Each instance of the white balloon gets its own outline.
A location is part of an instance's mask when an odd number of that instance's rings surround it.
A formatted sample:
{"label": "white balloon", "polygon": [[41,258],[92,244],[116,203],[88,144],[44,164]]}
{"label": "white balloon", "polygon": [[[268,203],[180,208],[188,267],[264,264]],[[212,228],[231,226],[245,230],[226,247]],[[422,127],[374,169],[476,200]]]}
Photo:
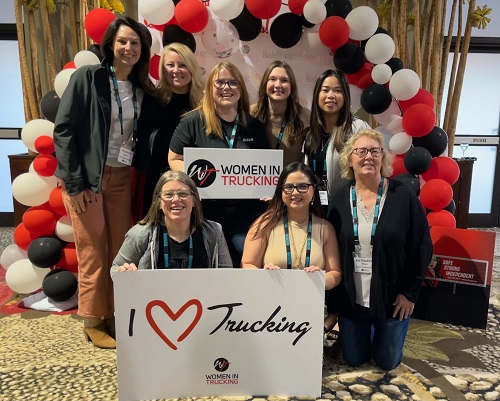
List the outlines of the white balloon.
{"label": "white balloon", "polygon": [[208,21],[208,23],[204,30],[202,31],[201,38],[202,43],[206,51],[211,55],[220,58],[225,58],[229,57],[239,49],[239,36],[238,32],[232,23],[215,18]]}
{"label": "white balloon", "polygon": [[70,218],[67,216],[63,216],[57,221],[55,230],[55,234],[62,240],[68,242],[74,242],[74,237],[73,230]]}
{"label": "white balloon", "polygon": [[45,177],[47,176],[40,176],[45,182],[46,184],[50,189],[51,190],[57,187],[58,185],[58,178],[53,175],[52,176]]}
{"label": "white balloon", "polygon": [[90,51],[86,50],[82,50],[77,53],[74,58],[74,62],[76,67],[79,68],[85,65],[90,65],[97,64],[101,63],[97,55]]}
{"label": "white balloon", "polygon": [[378,123],[382,125],[386,125],[396,118],[401,116],[401,111],[397,102],[394,98],[391,104],[387,110],[382,113],[373,115],[375,119]]}
{"label": "white balloon", "polygon": [[71,75],[77,70],[73,68],[68,68],[59,72],[56,77],[54,83],[54,89],[57,95],[61,98],[69,82]]}
{"label": "white balloon", "polygon": [[403,120],[402,117],[397,117],[391,120],[387,125],[387,129],[394,134],[398,133],[403,131],[402,120]]}
{"label": "white balloon", "polygon": [[420,88],[420,79],[417,73],[410,69],[401,69],[394,73],[389,83],[389,89],[391,93],[396,99],[401,100],[408,100],[415,96]]}
{"label": "white balloon", "polygon": [[392,136],[392,134],[390,131],[389,132],[385,126],[382,125],[377,127],[374,130],[382,134],[384,142],[384,147],[387,147],[389,143]]}
{"label": "white balloon", "polygon": [[378,84],[386,84],[391,79],[392,75],[392,69],[386,64],[378,64],[373,68],[371,72],[371,76],[374,82]]}
{"label": "white balloon", "polygon": [[41,288],[44,278],[51,270],[47,268],[40,268],[34,265],[27,259],[22,259],[13,263],[6,272],[5,280],[7,285],[12,291],[23,294],[31,293]]}
{"label": "white balloon", "polygon": [[372,36],[367,42],[365,48],[365,55],[367,60],[375,64],[382,64],[387,62],[393,57],[395,49],[395,45],[393,39],[388,35],[383,33],[379,33]]}
{"label": "white balloon", "polygon": [[329,50],[321,41],[319,37],[319,25],[315,25],[314,27],[305,29],[301,37],[302,48],[304,49],[305,53],[313,55],[327,55]]}
{"label": "white balloon", "polygon": [[360,109],[361,105],[361,97],[363,90],[355,85],[351,84],[349,84],[350,95],[351,101],[351,112],[354,113],[358,111]]}
{"label": "white balloon", "polygon": [[152,44],[150,48],[151,57],[155,55],[160,55],[162,48],[159,40],[157,36],[152,32],[151,31],[152,40]]}
{"label": "white balloon", "polygon": [[365,40],[371,37],[376,31],[378,27],[379,23],[379,19],[377,13],[371,7],[365,6],[361,6],[355,8],[349,13],[345,19],[349,26],[350,30],[349,38],[356,40]]}
{"label": "white balloon", "polygon": [[304,6],[303,10],[303,14],[306,20],[313,24],[319,24],[324,21],[327,15],[327,11],[325,6],[323,2],[319,0],[309,0]]}
{"label": "white balloon", "polygon": [[0,265],[6,270],[14,263],[19,260],[28,258],[27,252],[18,247],[16,244],[11,244],[6,247],[2,253],[0,257]]}
{"label": "white balloon", "polygon": [[36,139],[41,136],[48,136],[53,137],[54,123],[47,120],[41,119],[34,119],[25,124],[21,132],[21,137],[23,142],[27,148],[34,152],[36,152],[34,145]]}
{"label": "white balloon", "polygon": [[211,0],[208,7],[210,11],[214,13],[217,18],[228,21],[237,17],[242,13],[244,6],[244,0]]}
{"label": "white balloon", "polygon": [[14,198],[20,203],[27,206],[38,206],[48,201],[51,192],[54,186],[52,186],[53,180],[46,180],[35,173],[23,173],[14,179],[12,183],[12,193]]}
{"label": "white balloon", "polygon": [[412,137],[404,132],[400,132],[395,134],[390,138],[389,143],[389,148],[392,153],[397,154],[402,154],[408,151],[412,144]]}
{"label": "white balloon", "polygon": [[173,18],[175,10],[175,6],[172,0],[139,0],[138,5],[139,12],[144,18],[148,23],[157,24],[164,24],[168,22]]}

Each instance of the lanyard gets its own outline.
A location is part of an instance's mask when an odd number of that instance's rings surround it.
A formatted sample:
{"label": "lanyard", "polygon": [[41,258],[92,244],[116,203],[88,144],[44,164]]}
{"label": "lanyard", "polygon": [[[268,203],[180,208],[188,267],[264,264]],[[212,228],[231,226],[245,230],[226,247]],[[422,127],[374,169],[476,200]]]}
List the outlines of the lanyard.
{"label": "lanyard", "polygon": [[[283,219],[284,230],[285,234],[285,240],[287,255],[287,269],[292,269],[292,262],[290,245],[289,230],[288,219],[286,214]],[[305,268],[309,267],[310,263],[311,244],[312,230],[312,214],[310,211],[309,216],[307,234],[307,243],[305,263]],[[301,255],[297,255],[297,257],[301,258]]]}
{"label": "lanyard", "polygon": [[[164,252],[165,268],[169,268],[169,239],[168,232],[165,231],[163,235]],[[190,235],[189,240],[189,249],[188,260],[188,264],[187,268],[189,269],[192,267],[193,259],[193,244],[192,235]]]}
{"label": "lanyard", "polygon": [[[316,174],[318,177],[322,177],[323,181],[327,181],[323,179],[327,173],[327,156],[328,148],[330,144],[330,142],[328,142],[325,147],[324,150],[325,157],[324,158],[323,163],[323,167],[322,171],[318,172],[316,169],[317,164],[316,162],[316,158],[313,159],[313,170]],[[324,151],[322,150],[320,153],[321,153]]]}
{"label": "lanyard", "polygon": [[278,137],[278,138],[275,149],[279,149],[283,138],[284,131],[286,124],[286,118],[284,117],[282,121],[280,131]]}
{"label": "lanyard", "polygon": [[[352,211],[353,215],[353,223],[355,246],[355,250],[360,251],[361,249],[358,232],[358,224],[357,201],[356,194],[355,185],[351,185],[351,190]],[[380,204],[382,196],[383,186],[384,182],[384,178],[382,176],[380,182],[378,189],[373,221],[371,234],[370,245],[373,246],[374,237],[376,230],[378,222],[380,208]]]}
{"label": "lanyard", "polygon": [[[119,93],[118,85],[114,69],[111,65],[110,68],[110,73],[112,80],[114,89],[115,97],[118,107],[120,124],[121,128],[121,132],[122,140],[124,135],[123,128],[123,110],[121,101]],[[136,90],[136,86],[133,84],[132,88],[133,92],[133,107],[134,111],[133,126],[132,138],[134,143],[137,141],[138,109],[137,97]]]}
{"label": "lanyard", "polygon": [[226,138],[228,137],[224,135],[225,138],[229,146],[229,148],[233,148],[234,144],[234,141],[236,137],[237,130],[239,119],[238,113],[234,122],[230,139]]}

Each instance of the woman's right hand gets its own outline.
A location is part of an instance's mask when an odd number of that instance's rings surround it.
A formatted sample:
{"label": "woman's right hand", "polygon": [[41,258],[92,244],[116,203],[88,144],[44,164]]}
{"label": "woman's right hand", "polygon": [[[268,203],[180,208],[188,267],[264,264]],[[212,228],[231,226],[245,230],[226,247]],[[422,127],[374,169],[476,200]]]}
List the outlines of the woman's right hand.
{"label": "woman's right hand", "polygon": [[264,267],[265,270],[280,270],[280,267],[276,265],[272,264],[274,263],[268,263],[270,264],[265,264]]}
{"label": "woman's right hand", "polygon": [[118,267],[116,270],[117,272],[120,271],[134,271],[138,270],[135,264],[133,263],[124,263],[123,265]]}
{"label": "woman's right hand", "polygon": [[69,195],[70,199],[71,206],[72,208],[78,215],[86,212],[86,204],[91,201],[91,191],[87,189],[85,189],[85,190],[75,195]]}

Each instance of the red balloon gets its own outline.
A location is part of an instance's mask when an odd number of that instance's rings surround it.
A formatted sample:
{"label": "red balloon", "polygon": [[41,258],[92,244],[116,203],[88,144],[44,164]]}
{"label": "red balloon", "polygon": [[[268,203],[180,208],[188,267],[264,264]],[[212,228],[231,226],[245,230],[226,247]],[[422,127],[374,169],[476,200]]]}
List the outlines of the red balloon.
{"label": "red balloon", "polygon": [[373,68],[373,66],[370,62],[366,62],[360,70],[354,73],[350,74],[345,74],[347,79],[349,83],[354,85],[359,86],[358,83],[361,79],[363,85],[367,83],[368,81],[367,76],[366,78],[368,72],[370,76],[371,83],[369,83],[363,88],[359,88],[364,89],[370,85],[374,83],[371,77],[371,72]]}
{"label": "red balloon", "polygon": [[335,50],[347,43],[349,36],[350,30],[349,26],[346,21],[342,18],[338,16],[330,16],[323,21],[320,26],[319,31],[319,37],[322,43],[326,46],[333,50]]}
{"label": "red balloon", "polygon": [[61,258],[56,264],[57,267],[60,267],[75,273],[78,273],[78,263],[76,250],[75,243],[69,243],[63,248]]}
{"label": "red balloon", "polygon": [[26,251],[27,251],[30,244],[32,240],[36,238],[31,235],[31,234],[26,228],[23,223],[20,223],[15,229],[13,235],[13,237],[14,241],[18,247]]}
{"label": "red balloon", "polygon": [[433,96],[430,92],[422,88],[420,88],[416,95],[412,98],[408,100],[403,101],[399,101],[400,107],[404,113],[410,107],[416,104],[425,104],[434,109],[435,103]]}
{"label": "red balloon", "polygon": [[37,137],[34,143],[35,150],[39,153],[43,155],[50,155],[54,153],[55,151],[53,138],[49,136],[45,135],[44,135]]}
{"label": "red balloon", "polygon": [[56,170],[57,166],[57,160],[54,156],[50,155],[38,155],[33,162],[33,167],[36,173],[41,176],[46,177],[54,176],[53,175]]}
{"label": "red balloon", "polygon": [[160,56],[158,55],[154,55],[150,60],[149,71],[149,75],[150,73],[151,77],[157,80],[159,80],[160,79],[159,74]]}
{"label": "red balloon", "polygon": [[75,65],[74,61],[71,61],[67,63],[63,66],[63,69],[70,69],[68,68],[76,69],[76,65]]}
{"label": "red balloon", "polygon": [[400,155],[395,155],[393,161],[392,165],[393,169],[393,173],[390,177],[394,177],[400,174],[404,174],[409,172],[408,171],[405,166],[404,163],[404,154]]}
{"label": "red balloon", "polygon": [[289,0],[288,2],[288,6],[291,12],[298,15],[302,15],[304,6],[307,2],[309,0]]}
{"label": "red balloon", "polygon": [[452,185],[457,181],[460,175],[460,169],[456,161],[449,157],[441,156],[442,157],[437,157],[432,160],[430,168],[421,175],[427,181],[434,179],[441,179],[447,182]]}
{"label": "red balloon", "polygon": [[277,15],[281,7],[281,0],[245,0],[245,4],[249,12],[256,17],[262,19],[269,19]]}
{"label": "red balloon", "polygon": [[421,189],[420,194],[420,200],[423,206],[428,209],[435,211],[445,208],[450,202],[453,196],[453,191],[449,183],[441,179],[431,179],[424,184]]}
{"label": "red balloon", "polygon": [[363,90],[367,88],[371,85],[375,83],[372,77],[371,70],[362,69],[359,73],[360,73],[360,76],[357,83],[357,86]]}
{"label": "red balloon", "polygon": [[54,232],[56,225],[57,221],[55,213],[47,207],[36,206],[30,208],[23,214],[22,221],[24,226],[30,233],[32,238],[46,237],[51,236]]}
{"label": "red balloon", "polygon": [[456,220],[454,216],[449,211],[445,210],[441,210],[437,211],[432,211],[427,214],[427,218],[429,226],[448,227],[452,228],[456,228]]}
{"label": "red balloon", "polygon": [[206,6],[200,0],[182,0],[175,6],[175,17],[179,26],[185,31],[191,33],[196,33],[202,31],[208,23],[209,17],[209,13]]}
{"label": "red balloon", "polygon": [[403,115],[402,125],[405,132],[412,137],[421,137],[430,133],[436,122],[436,116],[433,108],[425,104],[415,104],[407,109],[407,110]]}
{"label": "red balloon", "polygon": [[58,215],[62,216],[66,216],[67,214],[66,208],[65,208],[62,196],[62,188],[60,187],[55,187],[51,192],[49,196],[49,201],[50,206]]}
{"label": "red balloon", "polygon": [[88,13],[85,17],[84,22],[84,27],[87,34],[92,40],[99,44],[100,44],[103,38],[104,34],[110,23],[116,19],[116,17],[114,13],[108,10],[101,8],[95,8]]}

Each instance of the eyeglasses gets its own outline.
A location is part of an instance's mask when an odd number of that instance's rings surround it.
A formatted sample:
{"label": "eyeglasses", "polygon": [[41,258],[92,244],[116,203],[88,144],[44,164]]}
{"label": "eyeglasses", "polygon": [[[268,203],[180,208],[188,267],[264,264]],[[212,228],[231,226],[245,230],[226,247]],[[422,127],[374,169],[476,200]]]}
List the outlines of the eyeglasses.
{"label": "eyeglasses", "polygon": [[160,197],[164,200],[169,200],[167,201],[173,200],[174,196],[177,195],[181,200],[185,200],[193,194],[189,191],[186,191],[180,190],[178,191],[171,191],[161,192]]}
{"label": "eyeglasses", "polygon": [[369,151],[373,157],[379,157],[382,153],[383,152],[383,148],[377,147],[373,148],[369,148],[371,149],[365,148],[356,148],[351,152],[356,154],[361,158],[365,158],[367,155]]}
{"label": "eyeglasses", "polygon": [[282,185],[282,191],[286,194],[292,194],[295,188],[299,193],[304,193],[308,192],[310,186],[313,186],[313,184],[305,183],[300,183],[296,185],[290,184],[286,184]]}
{"label": "eyeglasses", "polygon": [[214,82],[214,86],[219,89],[223,89],[226,85],[231,89],[237,89],[239,86],[239,82],[236,80],[215,80]]}

